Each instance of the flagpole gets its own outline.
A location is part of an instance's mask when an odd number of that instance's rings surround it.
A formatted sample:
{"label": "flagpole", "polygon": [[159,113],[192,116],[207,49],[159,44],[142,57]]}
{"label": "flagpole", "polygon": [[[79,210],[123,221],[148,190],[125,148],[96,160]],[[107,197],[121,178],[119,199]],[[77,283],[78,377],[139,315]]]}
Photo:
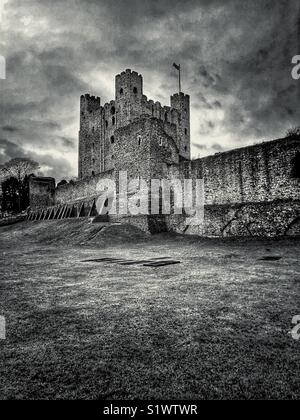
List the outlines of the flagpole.
{"label": "flagpole", "polygon": [[179,65],[175,63],[173,63],[173,67],[175,67],[175,68],[179,73],[179,95],[181,92],[181,67],[180,63]]}
{"label": "flagpole", "polygon": [[181,92],[181,65],[179,65],[179,95]]}

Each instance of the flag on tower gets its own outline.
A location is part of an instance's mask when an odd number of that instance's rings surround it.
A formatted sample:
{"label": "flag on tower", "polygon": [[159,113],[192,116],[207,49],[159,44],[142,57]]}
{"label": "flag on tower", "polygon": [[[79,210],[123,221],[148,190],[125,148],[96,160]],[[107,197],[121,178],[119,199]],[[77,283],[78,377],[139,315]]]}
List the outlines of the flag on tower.
{"label": "flag on tower", "polygon": [[175,69],[179,71],[179,94],[181,91],[181,67],[179,63],[179,65],[175,63],[173,63],[173,67],[177,68]]}

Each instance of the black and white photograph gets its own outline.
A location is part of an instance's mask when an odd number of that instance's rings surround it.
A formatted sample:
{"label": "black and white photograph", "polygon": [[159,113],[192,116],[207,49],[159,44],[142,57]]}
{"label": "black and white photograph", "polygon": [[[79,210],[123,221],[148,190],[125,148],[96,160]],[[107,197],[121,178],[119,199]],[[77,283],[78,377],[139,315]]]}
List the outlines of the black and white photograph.
{"label": "black and white photograph", "polygon": [[300,400],[300,2],[294,0],[0,0],[0,401],[67,401],[70,415],[81,409],[75,401],[88,401],[82,413],[87,418],[201,417],[203,401],[226,400]]}

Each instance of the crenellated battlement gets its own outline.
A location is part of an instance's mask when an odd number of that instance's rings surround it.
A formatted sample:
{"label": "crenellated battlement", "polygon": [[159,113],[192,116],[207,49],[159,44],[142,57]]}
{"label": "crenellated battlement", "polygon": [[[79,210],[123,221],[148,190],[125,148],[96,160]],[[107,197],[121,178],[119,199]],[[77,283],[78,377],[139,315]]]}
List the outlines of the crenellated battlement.
{"label": "crenellated battlement", "polygon": [[190,97],[189,95],[182,92],[178,93],[176,93],[172,95],[172,97],[180,99],[178,98],[186,98],[186,97],[190,98]]}
{"label": "crenellated battlement", "polygon": [[126,69],[126,70],[117,75],[116,74],[116,78],[122,77],[124,76],[128,76],[130,74],[133,76],[141,78],[142,76],[142,75],[135,71],[133,71],[130,69]]}
{"label": "crenellated battlement", "polygon": [[110,108],[115,107],[115,100],[111,100],[111,101],[104,104],[104,109],[107,110],[112,109]]}
{"label": "crenellated battlement", "polygon": [[102,98],[98,97],[88,94],[84,94],[86,95],[81,95],[81,99],[85,100],[89,102],[94,102],[98,104],[100,104],[101,99]]}
{"label": "crenellated battlement", "polygon": [[93,96],[89,94],[86,94],[81,96],[80,103],[81,112],[92,112],[96,110],[100,109],[101,105],[101,98],[99,97]]}

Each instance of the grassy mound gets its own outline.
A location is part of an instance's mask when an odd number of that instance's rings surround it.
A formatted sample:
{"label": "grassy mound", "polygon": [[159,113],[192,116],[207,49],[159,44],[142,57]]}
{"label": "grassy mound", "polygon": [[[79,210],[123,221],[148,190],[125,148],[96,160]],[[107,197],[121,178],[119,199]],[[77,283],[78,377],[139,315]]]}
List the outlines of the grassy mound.
{"label": "grassy mound", "polygon": [[125,224],[110,225],[99,223],[92,224],[87,220],[72,220],[67,220],[44,221],[36,222],[25,222],[10,226],[1,227],[0,230],[1,239],[10,241],[13,240],[21,240],[25,239],[30,242],[50,244],[59,244],[86,245],[91,244],[95,245],[99,244],[103,245],[124,242],[133,242],[141,240],[145,240],[150,237],[144,232],[133,226]]}

